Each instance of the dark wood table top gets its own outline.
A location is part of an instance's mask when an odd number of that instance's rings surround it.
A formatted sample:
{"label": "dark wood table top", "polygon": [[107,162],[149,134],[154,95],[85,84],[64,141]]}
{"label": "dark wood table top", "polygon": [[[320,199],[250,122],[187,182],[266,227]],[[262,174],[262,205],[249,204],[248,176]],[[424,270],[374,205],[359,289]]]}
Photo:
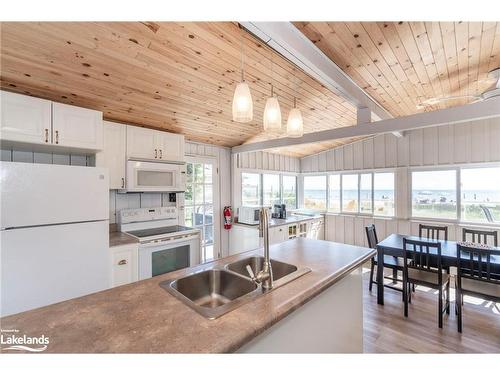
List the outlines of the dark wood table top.
{"label": "dark wood table top", "polygon": [[[446,263],[456,263],[457,251],[457,241],[434,240],[427,238],[397,234],[392,234],[377,244],[377,249],[382,249],[386,255],[403,256],[403,238],[431,242],[441,242],[441,254],[443,259],[448,261]],[[491,258],[491,263],[500,265],[500,256],[492,255]],[[437,254],[436,249],[431,247],[428,252],[432,254]],[[491,247],[491,249],[498,250],[500,251],[500,247]],[[463,255],[463,259],[470,259],[464,255]]]}

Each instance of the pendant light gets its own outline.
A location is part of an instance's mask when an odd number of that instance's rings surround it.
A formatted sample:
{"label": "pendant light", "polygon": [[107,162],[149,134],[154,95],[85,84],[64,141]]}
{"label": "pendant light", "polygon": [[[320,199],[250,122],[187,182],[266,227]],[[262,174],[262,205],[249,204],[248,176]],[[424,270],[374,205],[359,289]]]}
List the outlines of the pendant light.
{"label": "pendant light", "polygon": [[302,117],[301,112],[296,106],[296,98],[294,98],[294,108],[292,108],[289,114],[287,122],[287,136],[293,138],[303,137],[303,121]]}
{"label": "pendant light", "polygon": [[278,100],[274,95],[273,78],[273,61],[272,59],[273,55],[271,52],[271,96],[267,99],[264,111],[263,119],[264,131],[277,131],[281,130],[282,119],[281,116],[281,112]]}
{"label": "pendant light", "polygon": [[232,107],[232,111],[233,121],[243,123],[247,123],[252,121],[253,117],[253,102],[249,87],[244,78],[244,66],[243,35],[241,35],[241,81],[236,87],[233,98]]}

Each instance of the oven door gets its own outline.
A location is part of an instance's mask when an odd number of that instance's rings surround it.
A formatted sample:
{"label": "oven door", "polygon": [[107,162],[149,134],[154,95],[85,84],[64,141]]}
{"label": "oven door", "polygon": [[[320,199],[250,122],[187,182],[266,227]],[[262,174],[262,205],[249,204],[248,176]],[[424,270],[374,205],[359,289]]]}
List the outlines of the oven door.
{"label": "oven door", "polygon": [[164,163],[149,162],[133,160],[127,161],[127,191],[136,192],[181,192],[185,191],[185,165]]}
{"label": "oven door", "polygon": [[157,243],[141,244],[139,248],[139,279],[142,280],[184,268],[194,266],[200,263],[200,233],[179,236]]}

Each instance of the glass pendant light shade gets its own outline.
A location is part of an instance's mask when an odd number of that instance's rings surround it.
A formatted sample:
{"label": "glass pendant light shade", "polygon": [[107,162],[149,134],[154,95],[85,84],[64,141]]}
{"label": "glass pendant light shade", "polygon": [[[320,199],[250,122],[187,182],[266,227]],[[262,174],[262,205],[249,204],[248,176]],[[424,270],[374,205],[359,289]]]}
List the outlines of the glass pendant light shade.
{"label": "glass pendant light shade", "polygon": [[282,120],[280,106],[277,97],[272,96],[267,99],[264,111],[264,130],[271,131],[277,131],[281,129]]}
{"label": "glass pendant light shade", "polygon": [[289,114],[287,122],[287,136],[294,138],[303,137],[303,121],[301,113],[299,109],[295,105],[295,100],[294,102],[294,108],[292,108]]}
{"label": "glass pendant light shade", "polygon": [[248,84],[243,81],[237,85],[234,93],[232,105],[232,109],[233,121],[242,123],[246,123],[252,121],[253,117],[253,103],[252,98]]}

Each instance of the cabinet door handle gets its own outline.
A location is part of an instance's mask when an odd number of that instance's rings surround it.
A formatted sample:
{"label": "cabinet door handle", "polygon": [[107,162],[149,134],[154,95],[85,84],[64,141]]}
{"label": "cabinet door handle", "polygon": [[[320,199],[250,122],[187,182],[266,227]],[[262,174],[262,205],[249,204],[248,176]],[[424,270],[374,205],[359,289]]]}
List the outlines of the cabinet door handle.
{"label": "cabinet door handle", "polygon": [[160,157],[158,158],[162,159],[162,151],[160,148],[159,153],[160,151]]}
{"label": "cabinet door handle", "polygon": [[126,265],[127,264],[127,260],[123,259],[119,261],[118,264],[119,265]]}
{"label": "cabinet door handle", "polygon": [[159,150],[155,149],[155,158],[159,157],[158,156],[158,151]]}
{"label": "cabinet door handle", "polygon": [[58,144],[59,142],[59,132],[57,129],[55,132],[56,140],[56,142],[54,143]]}
{"label": "cabinet door handle", "polygon": [[45,130],[45,142],[48,143],[48,129],[47,128],[43,130]]}
{"label": "cabinet door handle", "polygon": [[126,187],[125,186],[125,180],[122,176],[121,181],[122,179],[122,188]]}

